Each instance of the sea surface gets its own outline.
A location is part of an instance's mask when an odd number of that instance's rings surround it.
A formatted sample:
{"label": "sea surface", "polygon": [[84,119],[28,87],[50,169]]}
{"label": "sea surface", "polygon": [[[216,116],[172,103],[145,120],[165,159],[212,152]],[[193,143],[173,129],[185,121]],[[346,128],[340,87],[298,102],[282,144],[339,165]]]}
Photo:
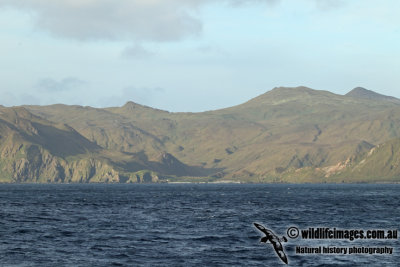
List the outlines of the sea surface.
{"label": "sea surface", "polygon": [[[259,242],[263,234],[253,226],[254,221],[260,223],[280,237],[286,236],[289,241],[282,244],[290,266],[400,266],[400,240],[305,240],[300,237],[292,239],[287,236],[287,229],[294,226],[300,229],[312,227],[325,227],[341,229],[399,229],[400,207],[400,185],[346,184],[299,185],[285,184],[273,185],[237,184],[49,184],[0,184],[0,266],[237,266],[285,266],[269,243],[265,244]],[[393,247],[393,254],[372,255],[366,254],[296,254],[296,246],[371,247]]]}

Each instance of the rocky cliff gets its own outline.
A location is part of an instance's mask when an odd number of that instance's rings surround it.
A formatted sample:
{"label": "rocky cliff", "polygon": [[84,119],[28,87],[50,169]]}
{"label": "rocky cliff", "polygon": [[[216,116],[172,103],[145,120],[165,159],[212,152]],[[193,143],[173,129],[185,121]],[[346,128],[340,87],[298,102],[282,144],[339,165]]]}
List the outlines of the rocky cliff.
{"label": "rocky cliff", "polygon": [[356,88],[344,96],[305,87],[286,88],[281,86],[240,105],[224,109],[199,113],[172,113],[155,109],[130,102],[121,107],[101,108],[61,105],[13,107],[0,107],[0,179],[4,182],[140,182],[232,180],[246,182],[348,182],[371,181],[400,181],[400,167],[397,161],[398,141],[400,137],[400,100],[378,94],[363,88]]}

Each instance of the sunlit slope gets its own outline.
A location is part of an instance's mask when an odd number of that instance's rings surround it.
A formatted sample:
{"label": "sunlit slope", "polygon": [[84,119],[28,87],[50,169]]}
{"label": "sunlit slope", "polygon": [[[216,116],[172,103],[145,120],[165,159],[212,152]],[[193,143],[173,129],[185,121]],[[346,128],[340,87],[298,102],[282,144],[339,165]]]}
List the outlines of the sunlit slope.
{"label": "sunlit slope", "polygon": [[100,152],[101,148],[95,144],[89,141],[69,126],[64,124],[56,124],[34,115],[22,107],[8,108],[0,108],[0,151],[1,155],[0,162],[0,177],[1,181],[11,181],[18,182],[31,181],[33,182],[75,180],[80,180],[79,174],[75,172],[76,168],[72,168],[72,165],[83,164],[82,159],[89,159],[91,154],[96,154]]}
{"label": "sunlit slope", "polygon": [[[236,159],[230,154],[230,160],[235,161],[231,166],[240,166],[240,162],[245,162],[246,166],[239,170],[238,176],[242,176],[242,171],[247,171],[257,176],[278,176],[286,170],[310,167],[314,168],[331,166],[343,161],[350,157],[366,151],[374,146],[399,136],[400,132],[400,106],[394,102],[337,95],[323,91],[317,91],[302,87],[297,88],[277,88],[242,105],[216,112],[222,116],[230,116],[238,119],[250,121],[264,128],[257,137],[249,140],[237,148],[242,151]],[[242,140],[247,140],[245,135]]]}
{"label": "sunlit slope", "polygon": [[396,138],[375,147],[361,157],[356,161],[351,163],[347,169],[337,177],[344,179],[347,177],[351,177],[354,181],[373,181],[378,180],[395,181],[399,181],[400,177],[400,139]]}
{"label": "sunlit slope", "polygon": [[30,106],[26,107],[32,112],[42,117],[52,121],[66,123],[72,127],[89,140],[104,148],[118,151],[137,152],[145,151],[154,156],[159,154],[158,152],[164,149],[162,140],[159,139],[158,136],[150,132],[147,132],[133,124],[134,120],[128,120],[122,116],[109,112],[104,109],[98,109],[89,107],[75,106],[71,106],[58,104],[49,106]]}
{"label": "sunlit slope", "polygon": [[[362,88],[356,88],[344,96],[303,87],[289,88],[281,87],[274,89],[243,104],[229,108],[201,113],[172,113],[129,102],[124,106],[104,109],[76,106],[59,105],[47,106],[26,106],[31,112],[52,121],[68,124],[88,140],[105,150],[140,155],[147,161],[160,162],[160,155],[167,153],[183,164],[194,167],[202,173],[221,179],[235,179],[247,181],[284,181],[288,179],[296,182],[295,170],[299,175],[299,180],[324,178],[326,173],[318,170],[331,168],[330,177],[336,172],[334,166],[340,165],[350,158],[359,158],[376,146],[400,136],[400,100],[392,97],[386,97]],[[194,176],[193,172],[180,171],[179,176]],[[351,181],[352,177],[343,178]]]}
{"label": "sunlit slope", "polygon": [[126,153],[103,148],[87,139],[71,127],[66,124],[51,122],[31,113],[23,107],[8,108],[0,107],[0,182],[152,182],[164,179],[166,175],[180,176],[181,175],[206,176],[210,173],[200,168],[187,166],[166,152],[162,153],[154,160],[149,159],[142,153]]}

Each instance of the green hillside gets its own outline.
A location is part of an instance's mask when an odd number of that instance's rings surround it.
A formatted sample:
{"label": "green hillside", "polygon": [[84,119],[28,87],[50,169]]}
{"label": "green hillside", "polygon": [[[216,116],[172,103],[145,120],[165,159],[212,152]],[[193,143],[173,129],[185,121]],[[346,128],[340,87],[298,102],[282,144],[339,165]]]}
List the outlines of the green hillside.
{"label": "green hillside", "polygon": [[[400,99],[381,95],[363,88],[356,88],[344,96],[303,87],[290,88],[279,87],[240,105],[224,109],[199,113],[172,113],[129,102],[122,107],[98,108],[62,105],[1,108],[0,121],[0,148],[13,147],[23,144],[25,154],[18,156],[27,160],[28,169],[43,169],[45,164],[27,158],[28,148],[34,146],[38,148],[42,156],[47,153],[56,159],[63,167],[65,176],[61,181],[94,181],[133,182],[173,180],[200,181],[231,180],[249,182],[325,182],[398,181],[399,165],[394,163],[388,166],[390,150],[385,148],[393,143],[394,155],[398,146],[394,145],[400,137]],[[31,173],[15,175],[9,167],[18,153],[2,155],[0,167],[3,171],[3,181],[18,181],[15,177],[40,180],[45,175]],[[49,176],[50,181],[60,181],[59,174],[54,171]],[[71,175],[69,169],[81,169],[85,175]],[[101,165],[93,172],[94,161]],[[104,178],[108,169],[112,177]]]}
{"label": "green hillside", "polygon": [[165,175],[181,176],[179,175],[205,176],[209,174],[202,169],[187,166],[166,152],[162,153],[156,161],[149,160],[144,153],[127,153],[106,149],[87,139],[71,127],[65,124],[54,123],[33,114],[23,107],[8,108],[0,107],[0,182],[158,182],[169,177]]}

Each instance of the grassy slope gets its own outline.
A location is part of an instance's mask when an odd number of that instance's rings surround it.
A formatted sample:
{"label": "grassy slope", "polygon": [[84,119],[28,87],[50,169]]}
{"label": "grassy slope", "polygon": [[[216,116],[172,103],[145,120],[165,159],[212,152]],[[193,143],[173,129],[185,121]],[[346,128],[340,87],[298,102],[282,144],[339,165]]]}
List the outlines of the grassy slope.
{"label": "grassy slope", "polygon": [[204,174],[211,174],[228,179],[245,179],[249,181],[271,181],[311,179],[325,177],[326,173],[318,170],[331,167],[366,153],[373,147],[400,136],[400,108],[399,101],[362,90],[356,90],[345,96],[338,95],[325,91],[318,91],[303,87],[295,88],[276,88],[241,105],[225,109],[200,113],[172,113],[154,109],[129,102],[122,107],[99,109],[86,107],[61,105],[45,106],[27,106],[30,111],[52,121],[65,122],[89,140],[108,150],[132,153],[145,160],[160,162],[160,155],[167,151],[183,163],[205,169]]}
{"label": "grassy slope", "polygon": [[[90,160],[94,164],[100,164],[99,156],[102,152],[102,148],[91,142],[67,125],[54,123],[34,115],[22,107],[8,108],[0,107],[0,182],[40,182],[68,180],[72,181],[81,180],[80,173],[90,170]],[[102,166],[105,172],[112,168],[111,166],[106,167]]]}
{"label": "grassy slope", "polygon": [[[104,182],[149,181],[162,179],[163,175],[183,176],[181,175],[206,176],[210,173],[203,169],[185,165],[168,153],[160,153],[155,160],[149,159],[143,151],[132,153],[125,152],[121,149],[104,148],[97,144],[97,139],[93,142],[84,137],[73,128],[66,124],[54,123],[33,114],[23,107],[4,108],[0,107],[0,182],[90,182]],[[114,122],[107,119],[108,112],[99,111],[106,116],[98,116],[100,123],[104,123],[106,129],[114,132],[119,129],[114,127]],[[82,107],[78,107],[78,113],[71,112],[67,115],[74,120]],[[124,129],[123,134],[133,134],[128,130]],[[99,130],[95,126],[89,133]],[[114,144],[115,140],[111,140],[110,144]],[[149,140],[154,141],[150,134]],[[91,116],[87,116],[90,122]],[[61,109],[60,113],[66,112]],[[143,133],[141,129],[137,130]]]}
{"label": "grassy slope", "polygon": [[390,140],[382,144],[375,147],[361,157],[350,166],[342,173],[337,178],[342,178],[351,177],[355,180],[362,181],[373,181],[379,179],[387,181],[400,181],[400,139],[396,138],[397,139]]}

